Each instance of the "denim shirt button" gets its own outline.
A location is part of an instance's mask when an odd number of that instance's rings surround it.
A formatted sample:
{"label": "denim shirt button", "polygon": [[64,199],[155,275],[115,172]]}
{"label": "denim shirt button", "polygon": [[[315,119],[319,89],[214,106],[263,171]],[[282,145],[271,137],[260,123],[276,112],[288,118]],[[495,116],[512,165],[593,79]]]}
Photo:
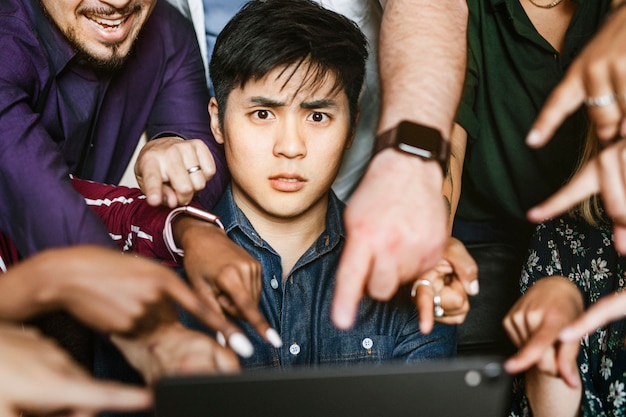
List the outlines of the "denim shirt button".
{"label": "denim shirt button", "polygon": [[275,290],[278,289],[279,285],[278,280],[274,277],[273,277],[270,282],[271,287]]}
{"label": "denim shirt button", "polygon": [[300,346],[296,343],[295,342],[290,346],[289,350],[292,355],[298,355],[300,352]]}
{"label": "denim shirt button", "polygon": [[364,338],[362,342],[362,345],[364,349],[371,349],[373,346],[373,342],[371,338],[367,337],[368,338]]}

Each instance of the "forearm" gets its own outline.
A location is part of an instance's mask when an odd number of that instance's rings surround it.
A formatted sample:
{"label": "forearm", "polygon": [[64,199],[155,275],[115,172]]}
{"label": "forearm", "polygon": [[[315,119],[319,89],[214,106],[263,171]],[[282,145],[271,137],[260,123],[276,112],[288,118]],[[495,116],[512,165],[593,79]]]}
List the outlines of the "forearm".
{"label": "forearm", "polygon": [[186,215],[184,215],[174,220],[173,227],[173,232],[175,243],[182,249],[188,248],[192,245],[206,242],[210,243],[216,239],[220,241],[230,241],[226,236],[224,230],[217,225],[210,222]]}
{"label": "forearm", "polygon": [[467,137],[465,130],[459,124],[454,124],[450,140],[450,156],[448,169],[445,178],[444,176],[443,191],[444,199],[447,205],[449,214],[448,227],[450,233],[451,233],[456,212],[461,192],[462,177]]}
{"label": "forearm", "polygon": [[379,64],[382,92],[382,111],[378,131],[383,131],[393,126],[402,119],[408,119],[438,128],[445,137],[449,137],[460,96],[465,73],[466,49],[467,7],[465,0],[434,2],[423,0],[389,0],[384,3],[385,9],[380,33]]}
{"label": "forearm", "polygon": [[563,379],[549,375],[534,367],[526,372],[526,392],[534,417],[575,417],[579,415],[581,396],[581,388],[572,388],[567,385]]}

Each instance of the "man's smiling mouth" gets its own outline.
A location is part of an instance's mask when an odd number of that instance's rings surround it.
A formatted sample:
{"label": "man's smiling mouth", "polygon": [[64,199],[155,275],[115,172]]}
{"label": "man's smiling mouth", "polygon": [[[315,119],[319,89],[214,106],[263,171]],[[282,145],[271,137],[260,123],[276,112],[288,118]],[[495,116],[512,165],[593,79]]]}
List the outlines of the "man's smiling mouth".
{"label": "man's smiling mouth", "polygon": [[86,18],[95,23],[103,29],[106,30],[115,30],[119,28],[128,18],[128,16],[123,17],[114,19],[110,19],[103,17],[91,15],[86,15]]}

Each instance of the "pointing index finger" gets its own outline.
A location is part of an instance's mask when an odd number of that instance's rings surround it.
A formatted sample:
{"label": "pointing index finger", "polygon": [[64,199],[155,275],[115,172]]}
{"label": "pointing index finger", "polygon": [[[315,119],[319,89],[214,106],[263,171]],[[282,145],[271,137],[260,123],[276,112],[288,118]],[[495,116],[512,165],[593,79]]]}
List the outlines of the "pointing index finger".
{"label": "pointing index finger", "polygon": [[576,68],[571,68],[568,74],[565,78],[553,91],[544,105],[528,134],[526,138],[527,145],[536,148],[543,146],[548,142],[558,128],[568,116],[578,109],[583,102],[585,95],[585,90],[581,80],[572,72]]}
{"label": "pointing index finger", "polygon": [[363,297],[367,279],[370,274],[372,257],[368,246],[353,240],[347,239],[337,272],[336,277],[336,285],[331,314],[334,325],[343,330],[350,328],[354,322],[359,301]]}
{"label": "pointing index finger", "polygon": [[575,175],[573,179],[548,199],[539,205],[534,207],[527,212],[528,219],[534,222],[541,222],[553,217],[563,212],[588,196],[596,193],[600,190],[599,175],[599,169],[595,160],[591,160]]}

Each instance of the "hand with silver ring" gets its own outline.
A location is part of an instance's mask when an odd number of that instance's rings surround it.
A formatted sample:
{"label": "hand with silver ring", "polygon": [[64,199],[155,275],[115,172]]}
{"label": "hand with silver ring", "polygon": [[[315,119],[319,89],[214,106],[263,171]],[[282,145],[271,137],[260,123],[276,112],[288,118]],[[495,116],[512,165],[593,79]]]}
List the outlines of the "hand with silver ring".
{"label": "hand with silver ring", "polygon": [[198,164],[187,169],[187,172],[190,174],[201,170],[201,168]]}
{"label": "hand with silver ring", "polygon": [[169,136],[150,140],[142,147],[135,164],[135,173],[138,184],[146,196],[148,204],[154,206],[163,205],[173,208],[177,206],[189,204],[196,193],[204,189],[207,183],[216,172],[216,164],[211,151],[205,142],[198,139],[185,139],[178,137]]}
{"label": "hand with silver ring", "polygon": [[589,107],[605,107],[611,104],[616,101],[617,96],[613,93],[609,93],[600,96],[594,97],[588,97],[584,99],[584,104]]}
{"label": "hand with silver ring", "polygon": [[[478,294],[477,265],[462,243],[456,239],[450,237],[444,249],[443,257],[439,261],[436,267],[417,277],[411,288],[411,296],[414,300],[419,314],[419,326],[421,333],[429,334],[435,322],[452,325],[463,323],[469,309],[469,296]],[[431,291],[425,290],[424,286],[429,287]]]}
{"label": "hand with silver ring", "polygon": [[617,7],[609,14],[595,35],[570,65],[564,78],[553,90],[531,128],[526,142],[534,148],[545,145],[568,116],[577,110],[583,102],[587,105],[590,119],[599,139],[603,142],[608,142],[617,136],[626,136],[626,100],[621,99],[626,92],[626,7]]}
{"label": "hand with silver ring", "polygon": [[441,297],[439,293],[435,289],[433,285],[429,280],[423,279],[417,279],[413,284],[411,291],[411,297],[414,298],[417,294],[417,288],[422,285],[428,286],[432,289],[433,293],[434,315],[435,318],[440,318],[444,316],[445,312],[441,304]]}

